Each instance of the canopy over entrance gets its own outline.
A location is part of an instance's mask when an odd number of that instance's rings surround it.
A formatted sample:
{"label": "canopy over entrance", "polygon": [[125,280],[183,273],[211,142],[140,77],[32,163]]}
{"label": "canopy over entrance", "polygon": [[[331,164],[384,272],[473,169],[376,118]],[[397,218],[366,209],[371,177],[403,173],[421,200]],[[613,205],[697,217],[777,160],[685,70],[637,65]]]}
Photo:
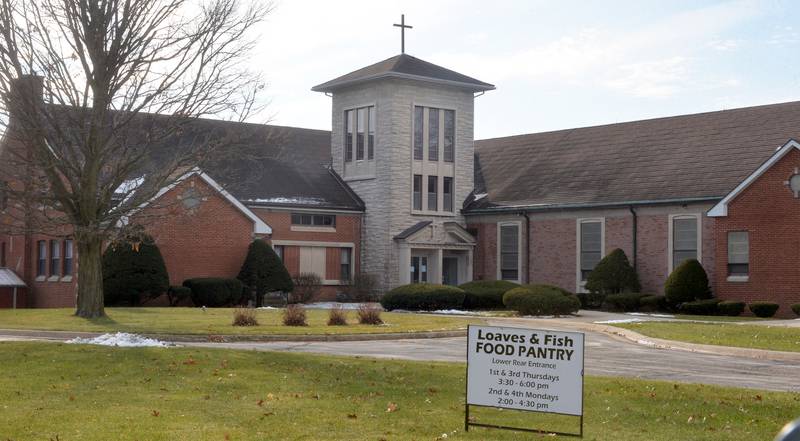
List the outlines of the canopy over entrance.
{"label": "canopy over entrance", "polygon": [[17,292],[18,288],[22,288],[26,287],[25,283],[11,270],[7,268],[0,268],[0,288],[13,288],[12,297],[12,307],[16,310],[17,302]]}

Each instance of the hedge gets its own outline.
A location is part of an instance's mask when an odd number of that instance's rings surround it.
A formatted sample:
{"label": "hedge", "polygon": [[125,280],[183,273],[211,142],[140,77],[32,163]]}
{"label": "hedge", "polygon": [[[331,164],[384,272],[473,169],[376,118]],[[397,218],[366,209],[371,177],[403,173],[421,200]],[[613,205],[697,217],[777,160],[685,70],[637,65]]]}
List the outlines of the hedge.
{"label": "hedge", "polygon": [[102,267],[104,303],[109,306],[125,305],[138,306],[144,301],[155,298],[166,292],[169,286],[169,279],[165,263],[158,247],[150,236],[145,236],[137,238],[131,238],[109,244],[102,257]]}
{"label": "hedge", "polygon": [[463,307],[465,295],[465,291],[458,287],[445,285],[422,283],[398,286],[387,293],[379,300],[384,309],[391,311],[395,309],[432,311],[443,309],[459,309]]}
{"label": "hedge", "polygon": [[464,309],[470,310],[475,309],[504,309],[503,296],[508,290],[521,286],[513,282],[502,280],[496,280],[494,281],[473,281],[458,286],[465,291]]}
{"label": "hedge", "polygon": [[647,295],[639,298],[639,306],[640,310],[649,312],[664,311],[668,310],[668,304],[664,295]]}
{"label": "hedge", "polygon": [[270,245],[265,240],[255,240],[248,246],[248,253],[237,277],[247,289],[248,297],[253,296],[257,307],[260,307],[265,294],[275,292],[291,293],[294,288],[292,279],[281,260]]}
{"label": "hedge", "polygon": [[606,297],[602,305],[604,310],[628,312],[637,311],[640,306],[640,300],[644,297],[648,296],[647,294],[637,293],[619,293],[617,294],[611,294]]}
{"label": "hedge", "polygon": [[721,315],[728,316],[738,316],[742,314],[746,306],[745,302],[737,301],[723,301],[717,304],[717,313]]}
{"label": "hedge", "polygon": [[793,311],[796,315],[800,316],[800,303],[799,303],[791,305],[792,312]]}
{"label": "hedge", "polygon": [[771,302],[757,301],[749,304],[748,307],[751,312],[758,317],[763,318],[768,318],[774,316],[779,308],[779,304]]}
{"label": "hedge", "polygon": [[197,306],[218,307],[227,306],[241,302],[243,298],[243,285],[240,280],[232,278],[195,278],[184,280],[183,286],[190,288],[192,301]]}
{"label": "hedge", "polygon": [[568,315],[577,312],[582,304],[574,294],[555,286],[547,285],[524,285],[517,288],[512,289],[505,293],[503,297],[503,302],[506,307],[516,311],[521,315]]}
{"label": "hedge", "polygon": [[577,293],[576,295],[581,303],[581,309],[600,309],[606,297],[606,294],[600,293],[594,293],[590,292],[588,293]]}
{"label": "hedge", "polygon": [[614,294],[626,292],[638,292],[641,288],[637,273],[630,264],[626,255],[623,250],[617,248],[601,259],[588,276],[585,287],[589,291],[595,293]]}
{"label": "hedge", "polygon": [[681,313],[693,315],[715,315],[717,312],[717,306],[720,301],[719,299],[705,299],[682,303],[679,308]]}
{"label": "hedge", "polygon": [[184,300],[191,297],[192,290],[184,286],[176,285],[174,286],[170,286],[167,292],[168,299],[171,306],[175,306]]}
{"label": "hedge", "polygon": [[668,277],[665,283],[665,295],[668,302],[674,305],[680,305],[681,303],[711,298],[711,293],[707,275],[701,264],[695,259],[688,259],[679,265]]}

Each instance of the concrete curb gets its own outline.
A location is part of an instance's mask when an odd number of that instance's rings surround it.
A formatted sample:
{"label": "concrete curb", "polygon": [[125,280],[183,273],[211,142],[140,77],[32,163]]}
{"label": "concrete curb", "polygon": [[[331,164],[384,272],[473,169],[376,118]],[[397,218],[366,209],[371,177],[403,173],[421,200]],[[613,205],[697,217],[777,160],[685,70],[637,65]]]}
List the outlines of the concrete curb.
{"label": "concrete curb", "polygon": [[579,322],[557,319],[527,319],[531,321],[536,321],[536,325],[547,327],[548,323],[552,327],[565,328],[582,331],[603,333],[621,340],[657,349],[674,350],[725,356],[731,356],[766,360],[792,362],[800,362],[800,352],[790,352],[736,347],[700,344],[685,342],[660,339],[647,336],[631,330],[604,324]]}
{"label": "concrete curb", "polygon": [[[335,334],[319,335],[266,334],[262,335],[199,335],[177,334],[154,334],[150,333],[138,334],[147,337],[169,342],[207,342],[218,343],[241,342],[325,342],[348,341],[373,341],[411,339],[427,339],[461,337],[466,336],[466,329],[461,330],[396,333]],[[93,338],[107,333],[104,332],[49,331],[34,330],[0,329],[0,336],[62,341],[73,339],[77,337],[84,338]]]}

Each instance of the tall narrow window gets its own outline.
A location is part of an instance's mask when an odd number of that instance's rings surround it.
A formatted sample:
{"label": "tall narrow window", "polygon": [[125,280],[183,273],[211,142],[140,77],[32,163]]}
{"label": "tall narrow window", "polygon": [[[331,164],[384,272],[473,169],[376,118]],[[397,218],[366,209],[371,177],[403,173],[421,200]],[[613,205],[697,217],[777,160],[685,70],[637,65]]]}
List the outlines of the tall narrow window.
{"label": "tall narrow window", "polygon": [[281,261],[283,261],[284,257],[284,246],[282,245],[275,245],[274,244],[273,249]]}
{"label": "tall narrow window", "polygon": [[581,281],[586,281],[590,272],[592,271],[602,258],[602,223],[596,221],[580,222],[580,273]]}
{"label": "tall narrow window", "polygon": [[519,226],[515,224],[513,225],[500,225],[500,275],[502,280],[508,280],[515,281],[519,280]]}
{"label": "tall narrow window", "polygon": [[63,276],[72,276],[73,274],[74,251],[73,246],[73,240],[67,238],[64,242],[64,257]]}
{"label": "tall narrow window", "polygon": [[453,177],[443,177],[443,210],[449,212],[453,212]]}
{"label": "tall narrow window", "polygon": [[46,241],[37,241],[37,265],[36,272],[37,276],[45,276],[47,268],[47,245]]}
{"label": "tall narrow window", "polygon": [[452,110],[444,110],[444,114],[443,159],[446,162],[454,162],[454,158],[455,154],[454,150],[455,146],[454,144],[455,140],[455,112]]}
{"label": "tall narrow window", "polygon": [[415,106],[414,111],[414,139],[413,154],[414,160],[423,160],[424,124],[424,108],[420,106]]}
{"label": "tall narrow window", "polygon": [[428,147],[428,153],[429,151],[428,160],[431,161],[439,161],[439,109],[433,108],[429,108]]}
{"label": "tall narrow window", "polygon": [[61,276],[61,270],[60,266],[61,262],[61,245],[60,241],[56,240],[50,240],[50,269],[49,276]]}
{"label": "tall narrow window", "polygon": [[733,232],[728,232],[728,274],[732,276],[747,276],[749,273],[749,233],[746,231],[737,231]]}
{"label": "tall narrow window", "polygon": [[411,264],[410,273],[412,283],[426,283],[428,280],[427,275],[428,271],[427,266],[427,256],[412,256],[411,260]]}
{"label": "tall narrow window", "polygon": [[354,113],[351,109],[345,112],[345,145],[344,152],[345,158],[343,159],[347,162],[353,161],[353,121]]}
{"label": "tall narrow window", "polygon": [[0,211],[2,211],[6,209],[8,204],[8,184],[4,181],[0,181]]}
{"label": "tall narrow window", "polygon": [[438,176],[428,176],[428,180],[427,209],[430,211],[438,211]]}
{"label": "tall narrow window", "polygon": [[422,175],[414,175],[413,180],[413,210],[422,210]]}
{"label": "tall narrow window", "polygon": [[351,268],[352,252],[351,248],[340,248],[340,270],[341,274],[340,276],[340,280],[345,281],[350,280],[352,276],[351,272]]}
{"label": "tall narrow window", "polygon": [[673,241],[672,246],[673,252],[672,259],[673,269],[677,268],[683,261],[690,259],[697,259],[698,255],[697,244],[697,232],[698,221],[696,217],[689,217],[685,218],[673,218]]}
{"label": "tall narrow window", "polygon": [[7,266],[6,261],[6,244],[7,243],[4,242],[0,243],[0,267],[5,267]]}
{"label": "tall narrow window", "polygon": [[370,160],[374,159],[375,133],[376,122],[375,118],[375,107],[371,105],[368,109],[368,159]]}
{"label": "tall narrow window", "polygon": [[366,108],[359,108],[356,112],[356,129],[357,133],[356,140],[356,160],[363,160],[365,153],[365,136],[366,114]]}

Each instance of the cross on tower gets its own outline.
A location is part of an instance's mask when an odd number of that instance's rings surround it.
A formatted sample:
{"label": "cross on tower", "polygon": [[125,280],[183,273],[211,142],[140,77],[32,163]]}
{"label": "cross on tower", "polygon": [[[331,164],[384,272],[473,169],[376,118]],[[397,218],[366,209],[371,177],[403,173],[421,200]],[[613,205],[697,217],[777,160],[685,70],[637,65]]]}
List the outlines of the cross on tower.
{"label": "cross on tower", "polygon": [[406,28],[410,29],[414,28],[412,26],[408,25],[405,24],[404,19],[404,14],[401,14],[401,23],[399,24],[393,24],[393,26],[402,28],[401,29],[401,53],[405,53],[405,30]]}

